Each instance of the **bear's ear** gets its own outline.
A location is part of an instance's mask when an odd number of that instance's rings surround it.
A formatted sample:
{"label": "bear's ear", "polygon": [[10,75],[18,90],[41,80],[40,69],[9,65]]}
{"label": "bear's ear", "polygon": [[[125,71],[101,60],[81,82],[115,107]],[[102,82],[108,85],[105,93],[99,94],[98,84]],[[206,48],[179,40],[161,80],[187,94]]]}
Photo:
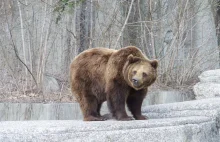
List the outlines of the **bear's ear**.
{"label": "bear's ear", "polygon": [[156,60],[152,60],[151,63],[152,67],[156,69],[157,69],[158,65],[158,61]]}
{"label": "bear's ear", "polygon": [[141,60],[141,58],[133,56],[131,53],[127,58],[128,58],[129,63],[134,63]]}

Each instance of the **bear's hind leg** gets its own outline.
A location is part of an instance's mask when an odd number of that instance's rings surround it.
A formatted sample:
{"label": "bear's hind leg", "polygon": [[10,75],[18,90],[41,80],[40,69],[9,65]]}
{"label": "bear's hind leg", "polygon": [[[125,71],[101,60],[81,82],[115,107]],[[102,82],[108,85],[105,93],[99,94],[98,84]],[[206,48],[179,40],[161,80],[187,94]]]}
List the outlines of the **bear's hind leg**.
{"label": "bear's hind leg", "polygon": [[100,115],[97,110],[98,108],[98,102],[95,96],[89,95],[84,95],[84,97],[83,97],[81,102],[80,103],[80,107],[83,113],[84,121],[103,121],[106,119],[101,118]]}
{"label": "bear's hind leg", "polygon": [[102,103],[98,103],[97,111],[98,117],[104,120],[105,120],[109,119],[104,116],[102,116],[100,112],[101,110]]}
{"label": "bear's hind leg", "polygon": [[101,117],[101,114],[100,114],[102,103],[98,103],[97,110],[98,116]]}

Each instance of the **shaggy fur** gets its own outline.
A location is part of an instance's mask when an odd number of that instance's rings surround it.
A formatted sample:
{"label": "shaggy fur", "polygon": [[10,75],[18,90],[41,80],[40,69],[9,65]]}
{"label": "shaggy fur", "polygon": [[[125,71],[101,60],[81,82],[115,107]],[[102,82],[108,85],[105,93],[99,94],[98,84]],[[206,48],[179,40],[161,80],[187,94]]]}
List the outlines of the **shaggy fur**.
{"label": "shaggy fur", "polygon": [[152,84],[156,79],[157,75],[156,70],[158,63],[156,60],[150,60],[142,54],[142,52],[137,47],[129,46],[131,47],[126,47],[119,50],[116,50],[104,48],[93,48],[85,51],[80,54],[75,58],[71,64],[70,69],[70,73],[71,89],[76,98],[79,103],[84,117],[84,121],[100,121],[106,119],[100,115],[100,111],[102,103],[107,100],[108,107],[113,117],[119,120],[132,120],[132,117],[128,116],[125,110],[125,105],[126,103],[133,116],[137,120],[142,120],[147,118],[141,114],[141,108],[143,100],[146,95],[148,86]]}

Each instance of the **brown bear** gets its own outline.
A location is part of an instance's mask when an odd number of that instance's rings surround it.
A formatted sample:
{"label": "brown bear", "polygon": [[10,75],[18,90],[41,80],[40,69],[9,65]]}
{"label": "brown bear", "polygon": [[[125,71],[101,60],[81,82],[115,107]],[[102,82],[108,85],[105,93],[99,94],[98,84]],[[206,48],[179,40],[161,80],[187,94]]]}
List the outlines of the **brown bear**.
{"label": "brown bear", "polygon": [[79,54],[72,62],[70,66],[70,75],[71,89],[77,100],[79,102],[82,113],[83,113],[84,121],[101,121],[106,119],[100,115],[100,109],[103,102],[107,100],[107,104],[112,116],[118,120],[132,120],[133,118],[128,116],[126,112],[125,105],[126,103],[128,108],[131,112],[133,116],[136,120],[143,120],[147,118],[141,114],[141,109],[142,103],[146,95],[148,88],[156,79],[157,75],[157,71],[156,71],[158,64],[157,60],[149,60],[138,48],[133,46],[129,46],[118,50],[109,49],[105,48],[95,48],[89,49]]}

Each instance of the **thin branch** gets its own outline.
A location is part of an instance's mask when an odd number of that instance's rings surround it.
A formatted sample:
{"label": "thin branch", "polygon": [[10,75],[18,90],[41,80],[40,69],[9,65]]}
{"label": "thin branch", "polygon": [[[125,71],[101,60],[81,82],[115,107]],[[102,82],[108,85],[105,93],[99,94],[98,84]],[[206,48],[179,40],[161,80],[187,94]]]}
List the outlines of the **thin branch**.
{"label": "thin branch", "polygon": [[123,32],[129,18],[132,8],[134,1],[135,0],[132,0],[130,6],[126,19],[122,28],[116,41],[115,45],[113,49],[116,49],[118,42]]}
{"label": "thin branch", "polygon": [[38,86],[35,78],[32,73],[28,67],[21,59],[18,54],[18,52],[14,43],[11,31],[10,29],[9,31],[12,42],[12,45],[14,49],[15,53],[15,54],[18,59],[25,67],[28,71],[32,77],[36,85],[37,86]]}
{"label": "thin branch", "polygon": [[[34,76],[28,67],[21,59],[18,54],[18,52],[15,45],[11,31],[11,29],[9,27],[8,17],[6,15],[6,21],[8,28],[11,40],[12,41],[12,45],[14,49],[15,54],[18,59],[25,67],[32,77],[36,85],[37,87],[38,85]],[[5,12],[6,14],[6,10],[5,8]]]}
{"label": "thin branch", "polygon": [[[21,34],[22,42],[22,46],[24,58],[24,63],[27,64],[26,55],[26,48],[24,36],[24,28],[23,23],[22,12],[20,2],[21,1],[17,0],[18,7],[20,20]],[[28,75],[27,69],[25,69],[26,79],[26,88],[27,86],[27,73]]]}
{"label": "thin branch", "polygon": [[11,30],[9,30],[10,36],[12,41],[12,45],[14,49],[16,57],[17,57],[19,61],[23,64],[30,74],[34,80],[34,81],[37,87],[37,83],[35,78],[32,73],[28,67],[21,59],[18,54],[18,52],[14,43],[13,38],[11,32]]}

